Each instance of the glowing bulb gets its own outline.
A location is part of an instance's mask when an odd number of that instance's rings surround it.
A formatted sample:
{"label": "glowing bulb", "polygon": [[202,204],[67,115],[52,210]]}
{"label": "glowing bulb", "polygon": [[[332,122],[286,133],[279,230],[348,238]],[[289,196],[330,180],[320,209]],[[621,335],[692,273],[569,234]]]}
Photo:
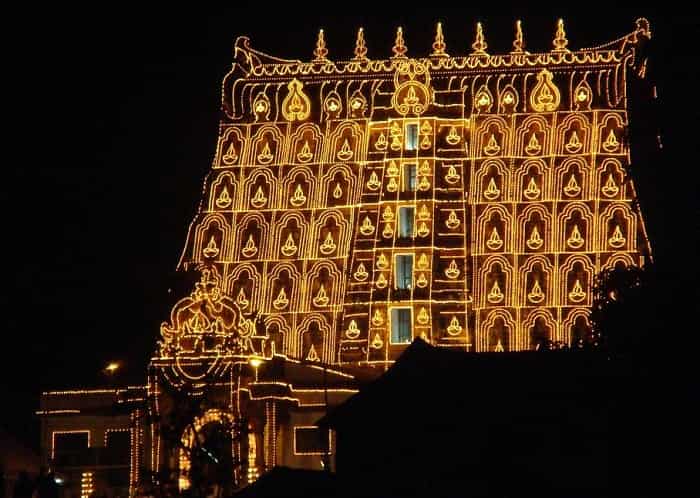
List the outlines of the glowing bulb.
{"label": "glowing bulb", "polygon": [[110,362],[105,368],[106,371],[111,374],[118,370],[120,366],[118,362]]}
{"label": "glowing bulb", "polygon": [[262,359],[253,357],[253,358],[250,359],[249,362],[251,366],[257,369],[262,363]]}

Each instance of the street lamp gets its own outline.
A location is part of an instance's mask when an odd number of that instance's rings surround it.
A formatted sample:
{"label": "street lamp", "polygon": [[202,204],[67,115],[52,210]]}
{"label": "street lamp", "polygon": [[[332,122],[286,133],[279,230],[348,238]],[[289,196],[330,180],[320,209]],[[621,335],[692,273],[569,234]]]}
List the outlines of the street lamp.
{"label": "street lamp", "polygon": [[107,374],[112,375],[117,371],[120,367],[121,366],[119,362],[114,361],[109,363],[108,363],[104,370]]}
{"label": "street lamp", "polygon": [[250,365],[255,369],[255,382],[258,382],[258,368],[263,362],[262,358],[256,357],[251,357],[249,361]]}

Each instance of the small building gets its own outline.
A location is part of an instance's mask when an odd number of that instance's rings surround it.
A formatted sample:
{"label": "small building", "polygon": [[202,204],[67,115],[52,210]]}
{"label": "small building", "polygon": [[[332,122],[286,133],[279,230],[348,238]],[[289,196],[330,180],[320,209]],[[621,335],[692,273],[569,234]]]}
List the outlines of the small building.
{"label": "small building", "polygon": [[41,417],[41,440],[42,464],[56,473],[63,498],[80,497],[85,498],[94,494],[110,498],[125,498],[130,496],[130,481],[132,477],[132,469],[138,466],[134,445],[137,428],[134,423],[134,407],[144,402],[145,391],[144,387],[113,387],[111,388],[50,391],[42,393],[39,410],[35,413]]}

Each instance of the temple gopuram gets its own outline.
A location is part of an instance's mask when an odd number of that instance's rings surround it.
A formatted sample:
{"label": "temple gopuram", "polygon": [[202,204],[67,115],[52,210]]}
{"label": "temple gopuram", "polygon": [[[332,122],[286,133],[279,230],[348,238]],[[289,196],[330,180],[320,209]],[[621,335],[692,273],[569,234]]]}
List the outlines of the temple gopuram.
{"label": "temple gopuram", "polygon": [[[285,60],[254,49],[246,36],[235,40],[233,69],[223,78],[218,144],[178,267],[201,276],[189,295],[181,297],[164,323],[145,387],[114,391],[114,400],[127,412],[118,429],[130,431],[130,494],[136,494],[146,475],[177,475],[179,489],[189,489],[193,450],[212,423],[227,427],[237,486],[243,486],[277,465],[314,469],[333,464],[334,435],[320,432],[315,421],[356,392],[359,381],[380,375],[416,337],[436,346],[477,353],[532,350],[545,343],[580,345],[590,334],[593,277],[602,269],[643,264],[652,257],[629,168],[628,98],[631,82],[644,77],[646,61],[638,53],[652,33],[647,19],[638,19],[632,33],[591,48],[570,49],[562,20],[556,25],[551,50],[527,52],[519,21],[510,53],[491,54],[480,23],[469,51],[448,49],[439,23],[430,53],[411,55],[399,27],[389,58],[369,58],[362,28],[358,31],[352,60],[332,61],[321,29],[311,61]],[[51,410],[81,410],[53,392],[43,396],[45,456],[55,454],[53,431],[90,431],[89,421],[51,414]],[[199,402],[190,420],[170,423],[180,435],[169,437],[166,421],[183,412],[182,399]]]}

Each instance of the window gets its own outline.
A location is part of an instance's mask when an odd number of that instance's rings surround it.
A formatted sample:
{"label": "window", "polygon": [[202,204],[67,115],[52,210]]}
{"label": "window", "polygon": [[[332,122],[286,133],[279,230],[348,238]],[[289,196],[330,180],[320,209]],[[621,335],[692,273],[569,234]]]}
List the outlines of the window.
{"label": "window", "polygon": [[90,434],[88,430],[73,431],[69,430],[67,431],[56,431],[52,432],[52,449],[51,456],[56,466],[76,466],[85,464],[90,461],[94,454],[91,454],[90,443]]}
{"label": "window", "polygon": [[395,344],[408,343],[412,340],[411,321],[411,308],[391,308],[391,343]]}
{"label": "window", "polygon": [[413,255],[409,254],[407,255],[397,255],[395,269],[396,267],[396,280],[395,284],[397,289],[410,289],[412,285],[413,261]]}
{"label": "window", "polygon": [[406,192],[414,192],[416,189],[416,164],[403,164],[403,173],[402,190]]}
{"label": "window", "polygon": [[399,238],[412,238],[414,235],[414,218],[415,208],[411,206],[409,207],[400,207],[399,210],[399,235],[398,233]]}
{"label": "window", "polygon": [[406,125],[405,130],[405,146],[406,150],[417,150],[418,146],[418,123],[411,123]]}
{"label": "window", "polygon": [[126,431],[107,431],[106,438],[107,442],[104,459],[113,465],[129,465],[130,457],[130,443],[131,433],[127,429]]}
{"label": "window", "polygon": [[294,426],[294,453],[307,455],[312,454],[316,455],[325,453],[326,449],[330,447],[330,432],[323,430],[316,426]]}

